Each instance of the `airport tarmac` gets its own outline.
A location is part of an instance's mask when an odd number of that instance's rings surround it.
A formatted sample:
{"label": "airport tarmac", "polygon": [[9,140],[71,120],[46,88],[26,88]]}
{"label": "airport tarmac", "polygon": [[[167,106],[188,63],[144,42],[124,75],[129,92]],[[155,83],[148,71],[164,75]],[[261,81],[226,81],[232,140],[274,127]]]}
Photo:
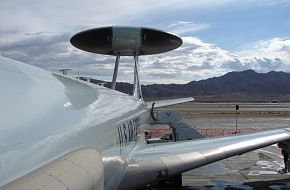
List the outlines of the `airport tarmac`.
{"label": "airport tarmac", "polygon": [[[279,174],[279,170],[284,166],[281,151],[275,144],[261,149],[238,156],[232,157],[182,174],[183,187],[179,189],[208,189],[212,190],[233,189],[242,189],[246,190],[251,189],[290,189],[290,174]],[[185,122],[209,136],[215,136],[234,135],[236,128],[236,115],[237,113],[237,121],[238,133],[251,132],[277,128],[282,128],[290,126],[290,104],[286,103],[265,104],[241,103],[200,103],[193,102],[167,107],[161,109],[174,109],[180,111],[183,115]],[[238,104],[240,109],[236,111],[236,104]],[[175,189],[175,188],[166,187],[165,189]],[[163,189],[165,188],[152,188],[155,189]]]}

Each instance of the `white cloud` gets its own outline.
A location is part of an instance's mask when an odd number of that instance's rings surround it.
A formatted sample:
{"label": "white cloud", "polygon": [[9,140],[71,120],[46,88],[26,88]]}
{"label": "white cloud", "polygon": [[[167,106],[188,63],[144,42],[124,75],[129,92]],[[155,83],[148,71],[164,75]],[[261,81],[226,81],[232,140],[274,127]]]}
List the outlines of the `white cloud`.
{"label": "white cloud", "polygon": [[[290,72],[290,38],[273,38],[275,39],[261,41],[245,46],[246,49],[235,53],[240,56],[241,60],[242,61],[251,65],[252,64],[255,69],[259,71],[264,72],[271,70],[269,69],[280,70]],[[266,62],[269,64],[264,65],[265,63]],[[268,63],[270,59],[271,63]],[[257,64],[261,62],[261,65]]]}
{"label": "white cloud", "polygon": [[[34,0],[27,0],[24,2],[19,0],[0,1],[0,33],[6,32],[10,31],[11,38],[17,36],[27,33],[50,32],[74,32],[92,27],[108,25],[125,25],[134,21],[138,20],[137,23],[142,24],[147,15],[163,13],[167,10],[172,10],[177,11],[187,6],[201,6],[202,3],[195,3],[184,0],[152,1],[154,0],[143,1],[139,0],[128,0],[124,1],[112,0],[103,1],[95,0],[89,0],[85,1],[79,0],[71,1],[65,0],[61,1],[57,0],[44,1]],[[10,37],[7,33],[5,37]]]}
{"label": "white cloud", "polygon": [[182,21],[178,21],[178,22],[173,23],[168,26],[168,31],[181,35],[187,33],[193,33],[197,31],[209,28],[209,25],[205,24],[200,24],[189,22]]}
{"label": "white cloud", "polygon": [[[169,14],[179,14],[185,8],[200,11],[232,6],[236,7],[256,5],[263,6],[271,6],[275,4],[289,4],[289,0],[251,0],[247,1],[229,0],[214,1],[210,0],[198,0],[194,1],[182,0],[155,1],[151,0],[146,1],[134,0],[119,1],[115,0],[102,1],[94,0],[87,0],[84,4],[82,0],[69,1],[49,0],[51,1],[28,0],[24,2],[19,0],[0,1],[0,54],[18,60],[52,70],[65,67],[71,68],[76,72],[105,80],[111,80],[113,69],[114,57],[95,55],[77,50],[69,44],[69,39],[72,34],[83,29],[113,24],[121,25],[128,24],[135,24],[142,25],[145,19],[152,16],[160,15],[161,19],[153,18],[157,22],[164,21]],[[289,39],[278,38],[262,41],[249,45],[246,50],[235,52],[230,52],[221,48],[214,44],[205,42],[195,37],[183,37],[184,45],[177,50],[164,54],[141,58],[141,79],[147,82],[169,83],[174,82],[181,83],[220,75],[233,70],[242,70],[250,68],[260,71],[279,70],[290,71],[289,44]],[[172,32],[180,34],[190,34],[210,28],[211,24],[179,21],[175,22],[169,21],[172,23],[167,29]],[[121,73],[117,79],[124,81],[132,81],[133,66],[133,60],[122,56],[120,67]]]}
{"label": "white cloud", "polygon": [[286,6],[290,5],[290,4],[289,0],[267,0],[261,1],[263,0],[257,0],[258,2],[262,2],[266,5],[269,6],[278,5],[276,4],[288,5]]}
{"label": "white cloud", "polygon": [[169,74],[174,74],[169,78],[178,80],[180,80],[176,82],[188,82],[192,80],[198,80],[220,75],[230,70],[229,68],[224,68],[224,64],[230,62],[235,62],[235,56],[233,56],[228,52],[214,45],[215,44],[206,43],[197,38],[191,37],[184,37],[183,39],[184,43],[182,47],[177,50],[163,54],[152,56],[150,56],[149,60],[146,64],[146,68],[143,72],[149,75],[152,73],[161,73],[164,77],[164,73]]}
{"label": "white cloud", "polygon": [[268,72],[272,70],[281,70],[290,72],[290,66],[289,68],[290,60],[289,58],[290,54],[290,46],[289,39],[280,39],[276,38],[271,40],[260,42],[245,51],[235,52],[233,53],[225,50],[213,44],[204,42],[197,38],[191,37],[183,37],[184,44],[180,49],[164,54],[152,56],[146,64],[146,68],[144,68],[143,73],[150,75],[160,73],[160,77],[164,82],[163,76],[169,75],[171,81],[178,78],[179,81],[187,82],[193,80],[198,80],[221,75],[231,71],[240,71],[248,69],[253,69],[259,72]]}
{"label": "white cloud", "polygon": [[[189,8],[195,11],[201,11],[205,10],[231,6],[235,7],[259,5],[286,4],[290,3],[286,0],[268,0],[264,1],[260,0],[251,0],[242,2],[237,0],[221,0],[217,1],[207,0],[198,0],[194,1],[182,0],[157,1],[151,0],[144,1],[138,0],[124,0],[126,1],[112,0],[103,1],[97,0],[86,0],[88,1],[76,0],[72,1],[66,0],[51,0],[47,1],[31,0],[22,1],[20,0],[10,0],[8,1],[0,1],[0,35],[6,32],[5,36],[5,40],[17,37],[22,37],[26,33],[49,32],[75,32],[87,28],[115,24],[119,25],[135,23],[142,25],[146,19],[152,15],[162,17],[168,15],[168,13],[175,14],[181,14],[184,8]],[[209,26],[204,24],[179,22],[178,29],[181,33],[194,31],[206,28]],[[179,27],[183,25],[187,27]]]}
{"label": "white cloud", "polygon": [[[229,52],[211,43],[207,43],[195,37],[183,37],[184,44],[177,50],[158,55],[146,56],[140,57],[141,73],[141,79],[147,83],[185,83],[194,80],[198,80],[221,75],[231,71],[239,71],[247,69],[253,69],[259,72],[267,72],[273,70],[281,70],[290,72],[290,38],[275,38],[270,40],[262,41],[247,46],[247,50],[236,52]],[[69,68],[73,69],[73,73],[110,81],[112,76],[113,70],[114,56],[109,56],[97,55],[81,51],[71,46],[68,41],[70,35],[66,34],[53,35],[51,34],[40,34],[25,37],[25,39],[12,41],[8,43],[0,43],[0,51],[2,55],[8,57],[47,69],[55,71],[61,68]],[[120,73],[117,80],[132,82],[133,78],[133,59],[129,57],[122,57],[120,65]]]}

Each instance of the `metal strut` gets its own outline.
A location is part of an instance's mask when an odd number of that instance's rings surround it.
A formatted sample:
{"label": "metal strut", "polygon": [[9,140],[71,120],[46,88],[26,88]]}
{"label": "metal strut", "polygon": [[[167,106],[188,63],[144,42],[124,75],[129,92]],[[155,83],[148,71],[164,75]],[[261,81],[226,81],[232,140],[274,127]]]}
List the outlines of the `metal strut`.
{"label": "metal strut", "polygon": [[139,63],[138,56],[136,55],[134,55],[134,63],[135,61],[134,68],[134,82],[133,91],[133,95],[139,99],[140,99],[144,98],[142,97],[142,93],[141,86],[139,80]]}
{"label": "metal strut", "polygon": [[117,54],[115,64],[113,76],[111,87],[111,89],[115,89],[117,77],[119,64],[120,58],[120,54]]}

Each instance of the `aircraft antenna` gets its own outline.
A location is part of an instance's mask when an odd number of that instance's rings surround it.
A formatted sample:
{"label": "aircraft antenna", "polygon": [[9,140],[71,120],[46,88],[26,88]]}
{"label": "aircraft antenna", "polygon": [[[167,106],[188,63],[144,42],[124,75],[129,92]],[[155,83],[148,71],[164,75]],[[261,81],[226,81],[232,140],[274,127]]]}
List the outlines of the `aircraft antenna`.
{"label": "aircraft antenna", "polygon": [[76,34],[72,37],[70,41],[72,45],[82,50],[94,53],[108,55],[112,55],[116,56],[113,76],[112,81],[111,89],[115,89],[116,85],[117,78],[120,59],[121,56],[130,56],[134,57],[134,73],[133,94],[137,99],[142,99],[142,93],[139,75],[139,56],[144,55],[149,55],[161,53],[165,52],[170,51],[179,47],[182,43],[182,39],[176,35],[172,34],[162,31],[150,28],[142,27],[130,27],[111,26],[107,27],[97,28],[83,31]]}

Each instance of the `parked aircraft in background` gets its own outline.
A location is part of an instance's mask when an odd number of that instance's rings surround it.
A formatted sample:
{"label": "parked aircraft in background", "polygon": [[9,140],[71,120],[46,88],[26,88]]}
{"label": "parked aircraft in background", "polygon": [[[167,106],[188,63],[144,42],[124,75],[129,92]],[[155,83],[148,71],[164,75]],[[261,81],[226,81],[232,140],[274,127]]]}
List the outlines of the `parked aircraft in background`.
{"label": "parked aircraft in background", "polygon": [[[92,189],[134,189],[156,181],[165,181],[171,178],[177,183],[181,183],[181,173],[216,161],[283,141],[290,141],[290,128],[272,130],[249,134],[245,134],[215,138],[205,138],[199,133],[182,122],[181,114],[175,111],[154,112],[154,107],[160,107],[194,100],[187,98],[150,102],[143,102],[141,87],[139,79],[139,67],[138,56],[161,53],[177,48],[182,44],[182,40],[178,36],[154,29],[139,27],[102,27],[81,32],[71,37],[71,43],[76,47],[90,52],[116,56],[115,66],[111,89],[66,76],[46,71],[36,67],[5,58],[0,57],[0,85],[2,90],[0,94],[0,189],[77,189],[81,190]],[[131,96],[114,90],[116,85],[120,56],[134,56],[134,89]],[[148,144],[144,135],[140,130],[143,126],[151,123],[168,123],[174,131],[173,141]]]}

